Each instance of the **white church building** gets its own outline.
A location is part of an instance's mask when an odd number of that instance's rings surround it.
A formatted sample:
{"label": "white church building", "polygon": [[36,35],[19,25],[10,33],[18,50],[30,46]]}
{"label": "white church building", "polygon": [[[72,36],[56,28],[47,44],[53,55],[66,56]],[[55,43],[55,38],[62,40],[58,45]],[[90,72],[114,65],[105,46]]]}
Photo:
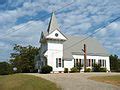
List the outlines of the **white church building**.
{"label": "white church building", "polygon": [[[71,68],[77,66],[79,64],[83,65],[84,67],[84,54],[82,50],[84,48],[84,44],[86,44],[86,50],[87,54],[86,59],[86,68],[90,68],[92,69],[93,64],[96,63],[100,64],[102,68],[103,67],[106,68],[109,72],[110,70],[110,66],[109,55],[110,55],[97,40],[93,38],[89,38],[84,40],[83,39],[86,37],[82,36],[72,36],[63,34],[60,29],[57,23],[57,21],[54,13],[52,13],[48,28],[49,29],[45,32],[42,32],[41,35],[40,42],[41,44],[39,54],[37,56],[37,63],[36,65],[38,70],[40,71],[41,67],[45,65],[47,65],[52,66],[53,70],[53,72],[63,72],[64,70],[64,68],[68,68],[69,72],[71,69]],[[84,68],[82,68],[81,71],[84,71]],[[78,42],[81,40],[83,40],[84,41]]]}

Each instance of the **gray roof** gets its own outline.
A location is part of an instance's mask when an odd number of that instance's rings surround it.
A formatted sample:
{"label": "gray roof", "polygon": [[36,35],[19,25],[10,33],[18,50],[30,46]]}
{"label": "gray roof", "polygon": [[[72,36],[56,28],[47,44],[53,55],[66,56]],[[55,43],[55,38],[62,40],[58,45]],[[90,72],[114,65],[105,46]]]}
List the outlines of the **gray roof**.
{"label": "gray roof", "polygon": [[85,38],[84,36],[78,36],[80,37],[76,36],[67,36],[68,40],[63,43],[64,48],[63,57],[65,59],[69,59],[73,58],[72,55],[83,55],[83,51],[82,50],[85,43],[86,45],[87,55],[92,55],[95,56],[93,55],[102,56],[109,56],[110,55],[105,49],[97,40],[93,38],[89,38],[81,42],[79,42]]}
{"label": "gray roof", "polygon": [[47,32],[48,30],[48,33],[50,33],[55,30],[57,29],[60,30],[58,25],[57,20],[53,11],[49,24]]}

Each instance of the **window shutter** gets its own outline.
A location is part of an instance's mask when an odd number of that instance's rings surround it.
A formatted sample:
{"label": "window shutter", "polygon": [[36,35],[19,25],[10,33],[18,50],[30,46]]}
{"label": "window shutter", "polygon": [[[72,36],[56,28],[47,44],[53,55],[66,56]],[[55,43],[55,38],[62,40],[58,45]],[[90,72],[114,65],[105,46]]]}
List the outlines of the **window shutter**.
{"label": "window shutter", "polygon": [[90,58],[89,61],[88,65],[89,64],[88,66],[90,66]]}
{"label": "window shutter", "polygon": [[58,69],[58,58],[56,58],[56,66]]}
{"label": "window shutter", "polygon": [[106,66],[106,59],[105,61],[105,68]]}
{"label": "window shutter", "polygon": [[81,59],[79,59],[79,66],[81,66]]}
{"label": "window shutter", "polygon": [[62,59],[62,68],[64,68],[64,59]]}
{"label": "window shutter", "polygon": [[92,59],[92,65],[93,67],[95,63],[95,59]]}
{"label": "window shutter", "polygon": [[96,60],[94,58],[94,64],[96,64]]}
{"label": "window shutter", "polygon": [[74,60],[74,68],[75,66],[75,58]]}
{"label": "window shutter", "polygon": [[101,65],[101,59],[100,61],[100,67]]}
{"label": "window shutter", "polygon": [[102,65],[104,68],[104,60],[102,60],[103,62],[102,61],[103,65]]}

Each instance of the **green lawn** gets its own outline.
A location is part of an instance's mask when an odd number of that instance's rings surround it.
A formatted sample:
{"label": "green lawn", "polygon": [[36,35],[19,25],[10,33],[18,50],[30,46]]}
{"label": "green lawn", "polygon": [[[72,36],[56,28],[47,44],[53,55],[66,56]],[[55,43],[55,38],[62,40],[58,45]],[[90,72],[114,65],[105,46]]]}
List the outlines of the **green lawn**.
{"label": "green lawn", "polygon": [[120,86],[120,75],[115,75],[113,76],[95,76],[88,78],[92,80],[93,80],[107,83],[115,85]]}
{"label": "green lawn", "polygon": [[0,90],[59,90],[61,89],[57,87],[56,84],[53,83],[49,81],[42,78],[29,75],[17,74],[12,75],[0,76]]}

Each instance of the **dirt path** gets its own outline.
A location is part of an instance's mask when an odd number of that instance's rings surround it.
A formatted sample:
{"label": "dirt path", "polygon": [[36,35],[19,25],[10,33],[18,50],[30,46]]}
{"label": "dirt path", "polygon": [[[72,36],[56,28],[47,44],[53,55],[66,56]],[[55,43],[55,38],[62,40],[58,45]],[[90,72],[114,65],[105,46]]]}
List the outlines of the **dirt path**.
{"label": "dirt path", "polygon": [[120,87],[109,84],[98,82],[91,80],[87,79],[88,77],[93,76],[109,75],[117,75],[115,74],[119,75],[118,74],[120,75],[120,73],[71,73],[67,74],[31,74],[29,75],[33,75],[44,78],[51,81],[55,83],[59,86],[64,90],[120,90]]}

